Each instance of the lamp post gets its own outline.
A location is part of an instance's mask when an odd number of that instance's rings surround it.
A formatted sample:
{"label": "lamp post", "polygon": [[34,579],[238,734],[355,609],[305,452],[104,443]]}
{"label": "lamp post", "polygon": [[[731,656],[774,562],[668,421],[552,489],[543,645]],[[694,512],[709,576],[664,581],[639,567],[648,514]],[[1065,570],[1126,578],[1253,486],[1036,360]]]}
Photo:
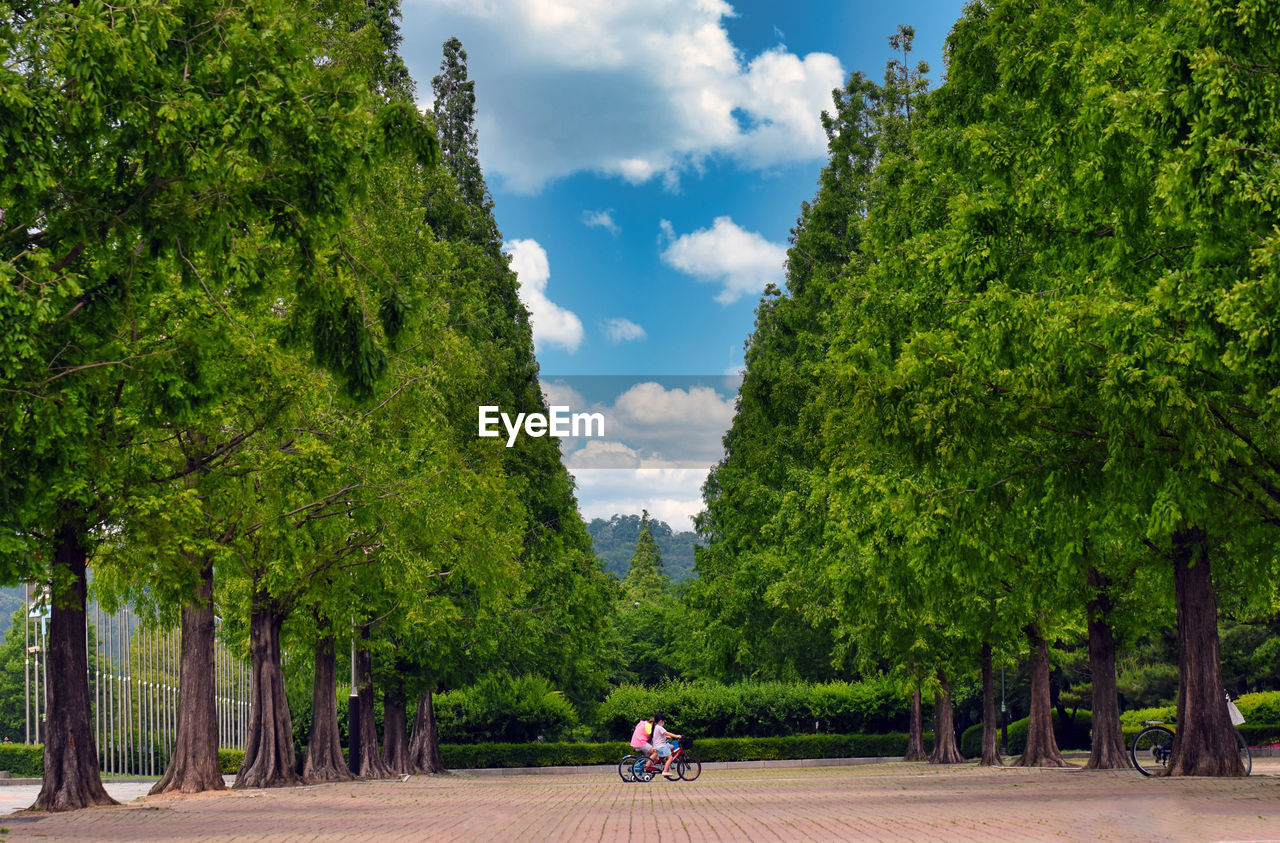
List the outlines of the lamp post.
{"label": "lamp post", "polygon": [[353,775],[358,775],[360,767],[360,702],[356,682],[356,645],[354,623],[353,619],[351,643],[351,685],[348,703],[348,766]]}

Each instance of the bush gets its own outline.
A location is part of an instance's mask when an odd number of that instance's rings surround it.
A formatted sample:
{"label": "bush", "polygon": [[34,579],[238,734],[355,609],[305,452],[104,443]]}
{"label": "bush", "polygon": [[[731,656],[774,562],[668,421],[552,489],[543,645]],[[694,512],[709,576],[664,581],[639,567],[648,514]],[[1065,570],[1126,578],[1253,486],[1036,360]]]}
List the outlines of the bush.
{"label": "bush", "polygon": [[233,775],[237,774],[244,761],[245,751],[241,749],[227,748],[220,748],[218,751],[220,771],[224,775]]}
{"label": "bush", "polygon": [[776,682],[724,684],[709,682],[670,682],[657,687],[625,685],[613,690],[600,707],[596,718],[601,736],[629,736],[636,721],[662,711],[674,729],[707,737],[775,737],[807,734],[820,733],[884,733],[903,730],[907,727],[908,701],[897,684],[884,678],[856,683],[801,684]]}
{"label": "bush", "polygon": [[1144,722],[1150,720],[1157,720],[1170,723],[1174,718],[1176,713],[1176,706],[1161,706],[1163,707],[1144,708],[1122,712],[1120,716],[1122,728],[1140,730]]}
{"label": "bush", "polygon": [[24,778],[39,778],[43,776],[43,745],[39,744],[34,745],[24,744],[0,743],[0,770],[8,770],[13,777]]}
{"label": "bush", "polygon": [[[790,759],[899,756],[905,753],[907,737],[903,732],[886,734],[802,735],[790,737],[754,738],[699,738],[691,754],[702,761],[740,761]],[[471,745],[442,745],[441,751],[446,766],[457,770],[487,767],[525,767],[616,764],[622,756],[633,751],[629,745],[619,742],[601,743],[487,743]],[[932,734],[925,734],[926,749],[932,747]]]}
{"label": "bush", "polygon": [[[1060,750],[1088,750],[1091,745],[1091,712],[1083,709],[1077,710],[1074,719],[1068,718],[1065,726],[1059,722],[1058,710],[1053,709],[1052,716],[1056,741]],[[1009,723],[1007,754],[1011,756],[1020,755],[1025,750],[1029,721],[1028,717]],[[981,758],[982,723],[978,723],[965,730],[961,737],[960,744],[961,753],[967,758]]]}
{"label": "bush", "polygon": [[571,703],[545,679],[538,677],[511,678],[502,674],[486,677],[469,687],[437,695],[434,700],[438,729],[442,743],[471,743],[490,742],[523,743],[541,738],[552,741],[564,738],[578,725],[578,717]]}
{"label": "bush", "polygon": [[1246,720],[1246,726],[1250,723],[1258,723],[1273,724],[1280,723],[1280,691],[1270,691],[1246,694],[1242,695],[1235,701],[1237,706]]}

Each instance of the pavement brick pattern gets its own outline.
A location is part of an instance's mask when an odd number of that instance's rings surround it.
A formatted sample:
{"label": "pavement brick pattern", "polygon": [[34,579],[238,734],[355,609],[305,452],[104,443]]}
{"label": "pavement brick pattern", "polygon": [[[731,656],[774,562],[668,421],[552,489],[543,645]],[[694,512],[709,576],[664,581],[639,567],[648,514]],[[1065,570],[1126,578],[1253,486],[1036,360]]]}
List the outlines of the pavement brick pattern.
{"label": "pavement brick pattern", "polygon": [[370,840],[742,841],[949,840],[1280,840],[1280,759],[1261,760],[1250,779],[1144,779],[1132,772],[996,769],[894,763],[842,768],[706,769],[695,783],[622,783],[613,770],[561,775],[479,776],[465,773],[390,781],[140,799],[125,806],[63,814],[4,817],[5,840],[185,841]]}

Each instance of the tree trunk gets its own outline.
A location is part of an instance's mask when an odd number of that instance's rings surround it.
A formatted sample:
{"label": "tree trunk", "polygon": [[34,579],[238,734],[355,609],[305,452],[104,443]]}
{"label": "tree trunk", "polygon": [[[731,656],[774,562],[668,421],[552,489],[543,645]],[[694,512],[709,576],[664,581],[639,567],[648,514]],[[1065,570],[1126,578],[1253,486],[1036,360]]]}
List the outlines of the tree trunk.
{"label": "tree trunk", "polygon": [[82,520],[66,517],[55,538],[51,609],[47,646],[46,722],[44,732],[43,777],[42,786],[31,811],[66,811],[101,805],[117,804],[106,792],[101,782],[98,754],[93,734],[88,677],[86,596],[87,592],[85,530]]}
{"label": "tree trunk", "polygon": [[934,764],[947,764],[962,763],[964,759],[958,747],[956,739],[950,686],[943,671],[939,670],[937,675],[940,683],[940,689],[935,693],[934,736],[934,749],[928,760]]}
{"label": "tree trunk", "polygon": [[1220,668],[1216,600],[1210,565],[1207,535],[1201,527],[1179,531],[1173,538],[1173,556],[1179,651],[1179,690],[1177,708],[1177,727],[1169,766],[1169,775],[1226,776],[1245,775],[1236,739],[1226,706]]}
{"label": "tree trunk", "polygon": [[[356,677],[359,701],[359,764],[358,775],[365,778],[386,778],[391,776],[391,772],[382,759],[378,745],[374,706],[374,696],[372,680],[371,655],[366,647],[362,646],[357,649],[357,673]],[[367,629],[363,631],[362,638],[367,639],[368,633]]]}
{"label": "tree trunk", "polygon": [[151,795],[169,792],[195,793],[225,789],[218,756],[219,738],[215,693],[215,613],[213,599],[213,563],[207,556],[201,564],[199,585],[193,599],[181,609],[181,656],[176,737],[172,755],[163,778],[150,790]]}
{"label": "tree trunk", "polygon": [[928,756],[925,752],[923,746],[922,710],[921,692],[918,684],[913,690],[910,706],[910,720],[907,749],[904,757],[904,761],[923,761],[928,760]]}
{"label": "tree trunk", "polygon": [[385,764],[392,773],[401,774],[413,773],[413,769],[409,759],[407,730],[407,709],[403,681],[397,676],[392,676],[384,687],[384,728],[383,755]]}
{"label": "tree trunk", "polygon": [[353,778],[342,753],[339,732],[336,690],[336,668],[335,641],[330,635],[316,643],[311,729],[302,772],[303,780],[309,783],[347,781]]}
{"label": "tree trunk", "polygon": [[1031,703],[1026,746],[1016,765],[1022,767],[1063,767],[1067,766],[1058,749],[1053,727],[1050,687],[1050,672],[1047,641],[1034,626],[1028,626],[1025,630],[1030,645],[1032,678],[1031,689]]}
{"label": "tree trunk", "polygon": [[1087,583],[1092,595],[1087,606],[1090,671],[1092,683],[1092,722],[1091,755],[1084,769],[1130,769],[1132,765],[1125,744],[1121,726],[1115,664],[1115,642],[1109,619],[1113,606],[1109,591],[1111,580],[1092,566],[1087,574]]}
{"label": "tree trunk", "polygon": [[439,748],[439,739],[434,713],[432,692],[429,690],[420,697],[415,716],[412,739],[409,752],[409,760],[416,772],[434,774],[447,772]]}
{"label": "tree trunk", "polygon": [[279,639],[283,618],[277,607],[266,594],[256,593],[252,600],[250,632],[251,660],[251,698],[250,719],[244,761],[234,783],[235,788],[292,786],[299,783],[293,744],[292,726],[281,663]]}
{"label": "tree trunk", "polygon": [[980,766],[1001,766],[1003,762],[998,749],[998,727],[994,688],[992,662],[992,645],[988,642],[983,642],[981,649],[982,697],[983,712],[982,717],[982,742]]}

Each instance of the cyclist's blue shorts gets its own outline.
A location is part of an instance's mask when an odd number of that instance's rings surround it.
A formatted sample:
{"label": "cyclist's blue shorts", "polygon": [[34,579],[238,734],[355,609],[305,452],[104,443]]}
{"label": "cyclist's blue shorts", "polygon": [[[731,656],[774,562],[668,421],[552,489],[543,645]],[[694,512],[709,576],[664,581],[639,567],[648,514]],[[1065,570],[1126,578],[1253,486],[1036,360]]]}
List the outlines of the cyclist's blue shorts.
{"label": "cyclist's blue shorts", "polygon": [[667,743],[655,748],[657,753],[658,757],[663,758],[671,755],[673,750],[671,744]]}

